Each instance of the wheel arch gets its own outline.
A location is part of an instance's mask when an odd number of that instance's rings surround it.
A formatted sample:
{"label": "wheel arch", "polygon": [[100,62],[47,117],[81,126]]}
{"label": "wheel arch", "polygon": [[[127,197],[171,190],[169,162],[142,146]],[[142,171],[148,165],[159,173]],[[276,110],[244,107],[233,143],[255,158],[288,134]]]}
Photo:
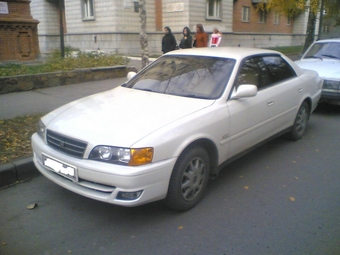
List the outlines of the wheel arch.
{"label": "wheel arch", "polygon": [[217,175],[218,171],[218,167],[217,169],[218,163],[218,151],[216,146],[213,141],[210,140],[206,138],[203,138],[196,140],[187,145],[183,151],[182,150],[181,154],[187,150],[194,147],[200,146],[204,148],[208,154],[209,158],[210,166],[210,175],[215,176],[213,175]]}
{"label": "wheel arch", "polygon": [[312,108],[312,99],[310,97],[306,97],[308,98],[304,98],[306,99],[301,103],[306,102],[309,108],[309,118],[311,114],[313,109]]}

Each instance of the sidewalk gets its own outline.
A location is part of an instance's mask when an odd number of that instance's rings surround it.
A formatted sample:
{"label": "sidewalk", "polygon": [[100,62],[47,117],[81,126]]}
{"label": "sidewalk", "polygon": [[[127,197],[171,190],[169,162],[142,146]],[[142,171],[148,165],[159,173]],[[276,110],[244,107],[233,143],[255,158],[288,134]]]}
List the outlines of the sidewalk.
{"label": "sidewalk", "polygon": [[[86,82],[77,84],[60,86],[41,89],[24,92],[18,92],[0,95],[0,119],[7,119],[30,114],[47,113],[67,103],[83,97],[108,90],[116,87],[122,84],[127,80],[124,76],[123,78],[119,78],[97,81]],[[29,158],[17,159],[10,163],[0,164],[0,188],[6,186],[29,179],[40,174],[33,164],[32,157],[27,157]],[[133,66],[140,70],[141,68],[141,61],[132,57],[129,66]]]}

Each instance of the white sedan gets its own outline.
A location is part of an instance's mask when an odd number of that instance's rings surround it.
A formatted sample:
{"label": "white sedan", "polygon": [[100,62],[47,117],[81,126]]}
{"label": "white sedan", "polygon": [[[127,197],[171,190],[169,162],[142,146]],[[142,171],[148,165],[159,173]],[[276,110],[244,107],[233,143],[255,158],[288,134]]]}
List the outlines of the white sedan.
{"label": "white sedan", "polygon": [[296,61],[296,64],[300,67],[304,69],[314,70],[318,72],[320,77],[324,79],[321,100],[331,104],[340,105],[340,38],[336,39],[330,39],[317,41],[312,44],[299,61]]}
{"label": "white sedan", "polygon": [[291,139],[298,140],[304,135],[308,119],[315,108],[321,95],[322,80],[315,71],[304,71],[298,67],[290,59],[275,51],[249,48],[202,48],[174,51],[164,55],[138,73],[127,75],[130,79],[120,87],[84,98],[68,104],[48,114],[41,119],[38,130],[32,137],[35,165],[44,176],[67,189],[84,196],[101,201],[123,206],[135,206],[163,199],[168,207],[180,211],[188,210],[197,204],[203,196],[209,177],[214,177],[229,162],[263,142],[279,134],[287,133]]}

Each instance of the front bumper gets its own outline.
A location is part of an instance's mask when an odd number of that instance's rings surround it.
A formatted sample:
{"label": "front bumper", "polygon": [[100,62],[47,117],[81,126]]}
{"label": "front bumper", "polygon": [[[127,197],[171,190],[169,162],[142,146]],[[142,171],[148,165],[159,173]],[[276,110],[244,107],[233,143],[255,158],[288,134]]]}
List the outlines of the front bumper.
{"label": "front bumper", "polygon": [[322,91],[321,100],[321,101],[325,101],[330,103],[340,105],[340,90],[338,91],[332,91],[323,89]]}
{"label": "front bumper", "polygon": [[[35,133],[32,137],[32,145],[34,153],[33,161],[38,170],[46,177],[57,184],[67,189],[83,196],[108,203],[131,207],[166,198],[170,177],[177,158],[173,158],[159,162],[136,167],[124,166],[84,159],[74,158],[54,150],[44,143],[40,136]],[[60,175],[44,165],[43,160],[43,154],[51,158],[75,167],[77,178],[71,180]],[[121,192],[136,192],[142,190],[142,194],[135,200],[123,200],[116,197]]]}

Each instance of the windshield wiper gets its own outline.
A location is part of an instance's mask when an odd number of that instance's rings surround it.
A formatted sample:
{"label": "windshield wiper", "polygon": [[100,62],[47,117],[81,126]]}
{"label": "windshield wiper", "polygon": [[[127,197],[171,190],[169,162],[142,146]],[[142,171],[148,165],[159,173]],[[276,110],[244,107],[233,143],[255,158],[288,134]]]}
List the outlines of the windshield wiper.
{"label": "windshield wiper", "polygon": [[132,89],[140,90],[144,91],[155,92],[154,90],[143,88],[134,88]]}
{"label": "windshield wiper", "polygon": [[307,56],[305,57],[304,58],[304,59],[311,58],[316,58],[322,60],[324,60],[320,57],[316,56]]}
{"label": "windshield wiper", "polygon": [[340,59],[340,58],[333,55],[324,54],[321,56],[323,56],[335,59]]}

